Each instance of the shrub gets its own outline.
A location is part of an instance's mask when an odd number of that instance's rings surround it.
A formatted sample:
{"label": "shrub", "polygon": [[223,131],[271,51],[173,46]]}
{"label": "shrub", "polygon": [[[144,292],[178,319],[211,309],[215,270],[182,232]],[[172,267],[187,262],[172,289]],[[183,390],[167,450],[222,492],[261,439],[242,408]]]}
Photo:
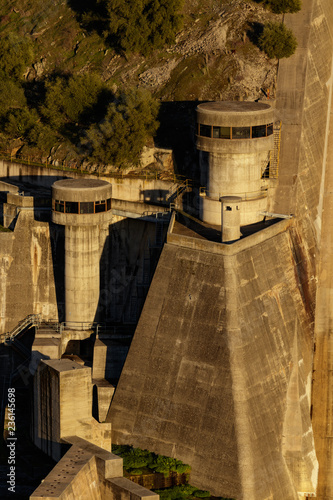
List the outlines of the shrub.
{"label": "shrub", "polygon": [[301,8],[302,4],[301,5],[301,0],[266,0],[265,4],[266,3],[274,13],[278,14],[285,13],[294,13],[298,12]]}
{"label": "shrub", "polygon": [[35,124],[38,119],[38,113],[34,110],[30,110],[26,107],[22,107],[24,108],[10,110],[7,115],[5,120],[4,129],[5,133],[9,135],[12,138],[21,138],[27,136],[30,131],[35,125]]}
{"label": "shrub", "polygon": [[121,168],[129,164],[139,164],[142,149],[148,137],[156,132],[158,126],[157,115],[159,106],[157,101],[153,99],[149,92],[141,89],[134,89],[126,93],[121,93],[113,103],[109,104],[105,117],[100,123],[94,124],[87,130],[86,134],[81,143],[83,147],[87,150],[90,157],[102,163],[115,165]]}
{"label": "shrub", "polygon": [[127,0],[105,0],[105,5],[109,18],[109,25],[110,37],[119,49],[125,52],[139,52],[146,54],[152,50],[174,42],[175,35],[181,26],[182,18],[179,12],[182,5],[182,0],[136,0],[134,3]]}
{"label": "shrub", "polygon": [[276,58],[278,59],[290,57],[295,51],[297,46],[297,41],[292,31],[286,27],[283,23],[268,23],[264,28],[262,33],[259,39],[259,47],[267,54],[269,58]]}
{"label": "shrub", "polygon": [[193,496],[196,498],[207,498],[211,496],[210,492],[206,490],[196,490],[193,492]]}
{"label": "shrub", "polygon": [[59,130],[68,123],[89,122],[98,117],[100,119],[103,112],[100,108],[103,94],[108,94],[107,88],[100,78],[94,75],[86,74],[84,75],[77,75],[68,77],[62,76],[57,77],[55,80],[51,80],[46,83],[46,92],[44,105],[41,108],[42,115],[44,116],[52,128]]}
{"label": "shrub", "polygon": [[22,78],[24,72],[31,63],[33,59],[33,50],[31,41],[26,37],[24,38],[20,37],[14,33],[10,33],[9,35],[0,37],[0,71],[12,78],[18,79]]}

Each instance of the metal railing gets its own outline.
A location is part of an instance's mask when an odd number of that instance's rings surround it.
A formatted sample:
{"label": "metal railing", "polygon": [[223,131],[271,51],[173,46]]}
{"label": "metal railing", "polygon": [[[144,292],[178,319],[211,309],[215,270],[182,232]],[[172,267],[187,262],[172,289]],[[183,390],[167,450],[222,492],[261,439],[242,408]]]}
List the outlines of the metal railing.
{"label": "metal railing", "polygon": [[207,188],[203,187],[200,187],[199,191],[199,195],[203,197],[209,197],[219,201],[220,197],[227,196],[236,196],[242,198],[242,201],[247,201],[260,198],[267,197],[268,189],[267,187],[263,187],[260,191],[240,193],[220,193],[207,191]]}
{"label": "metal railing", "polygon": [[13,341],[21,332],[30,326],[39,326],[41,321],[41,315],[39,314],[31,314],[18,323],[18,324],[12,331],[4,333],[0,335],[0,341],[5,343],[9,343]]}

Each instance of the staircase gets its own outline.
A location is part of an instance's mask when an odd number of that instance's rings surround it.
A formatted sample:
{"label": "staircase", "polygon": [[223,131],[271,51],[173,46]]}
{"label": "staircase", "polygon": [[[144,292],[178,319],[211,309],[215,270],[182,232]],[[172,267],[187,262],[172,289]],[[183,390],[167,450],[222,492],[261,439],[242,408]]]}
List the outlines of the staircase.
{"label": "staircase", "polygon": [[177,185],[175,189],[169,191],[169,194],[167,198],[168,203],[170,204],[172,203],[175,207],[176,208],[182,208],[180,205],[181,200],[184,193],[190,191],[192,188],[191,179],[187,179],[182,182],[183,183],[177,184]]}
{"label": "staircase", "polygon": [[19,322],[17,326],[10,332],[5,333],[0,335],[0,342],[4,342],[6,345],[10,345],[13,341],[15,339],[29,327],[34,326],[40,326],[41,316],[38,314],[31,314]]}
{"label": "staircase", "polygon": [[272,152],[271,153],[270,165],[269,170],[269,178],[278,179],[279,167],[280,148],[281,142],[281,121],[274,123],[273,135],[274,133],[274,148]]}

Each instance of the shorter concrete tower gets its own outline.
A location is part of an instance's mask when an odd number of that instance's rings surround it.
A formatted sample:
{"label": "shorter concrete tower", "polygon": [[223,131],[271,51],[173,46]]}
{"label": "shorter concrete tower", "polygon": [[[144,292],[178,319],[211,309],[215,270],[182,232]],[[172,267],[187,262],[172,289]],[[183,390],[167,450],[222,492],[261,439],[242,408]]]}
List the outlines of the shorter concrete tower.
{"label": "shorter concrete tower", "polygon": [[234,241],[239,239],[241,235],[240,228],[240,205],[242,201],[240,197],[232,196],[226,196],[220,198],[221,206],[221,226],[222,242],[227,242]]}
{"label": "shorter concrete tower", "polygon": [[267,180],[263,174],[267,171],[274,145],[273,130],[274,110],[269,104],[257,102],[222,102],[209,102],[201,104],[197,107],[197,148],[200,152],[199,157],[201,176],[201,185],[205,188],[201,198],[200,216],[204,222],[217,225],[221,225],[221,209],[219,200],[223,196],[236,196],[242,198],[239,205],[240,211],[240,224],[244,225],[260,221],[263,217],[260,212],[267,210]]}
{"label": "shorter concrete tower", "polygon": [[[52,187],[52,222],[65,226],[65,321],[71,323],[90,323],[95,321],[100,294],[100,258],[105,242],[111,218],[111,195],[112,187],[107,181],[84,179],[68,179],[55,182]],[[76,324],[72,328],[79,328]]]}

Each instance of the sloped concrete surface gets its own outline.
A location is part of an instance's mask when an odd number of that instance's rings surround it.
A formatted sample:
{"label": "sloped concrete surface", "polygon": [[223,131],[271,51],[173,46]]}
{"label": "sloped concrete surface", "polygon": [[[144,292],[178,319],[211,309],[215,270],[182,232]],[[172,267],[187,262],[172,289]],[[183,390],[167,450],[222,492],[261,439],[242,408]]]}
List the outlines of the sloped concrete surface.
{"label": "sloped concrete surface", "polygon": [[[310,401],[312,357],[312,339],[307,309],[298,274],[291,229],[253,246],[231,255],[200,250],[186,248],[171,244],[165,245],[107,418],[112,424],[113,442],[131,444],[181,459],[192,466],[191,482],[201,488],[208,489],[214,494],[240,499],[257,500],[269,498],[280,500],[298,499],[298,491],[314,492],[316,486],[317,470],[310,417]],[[288,414],[295,411],[297,416],[294,425],[289,425]]]}

